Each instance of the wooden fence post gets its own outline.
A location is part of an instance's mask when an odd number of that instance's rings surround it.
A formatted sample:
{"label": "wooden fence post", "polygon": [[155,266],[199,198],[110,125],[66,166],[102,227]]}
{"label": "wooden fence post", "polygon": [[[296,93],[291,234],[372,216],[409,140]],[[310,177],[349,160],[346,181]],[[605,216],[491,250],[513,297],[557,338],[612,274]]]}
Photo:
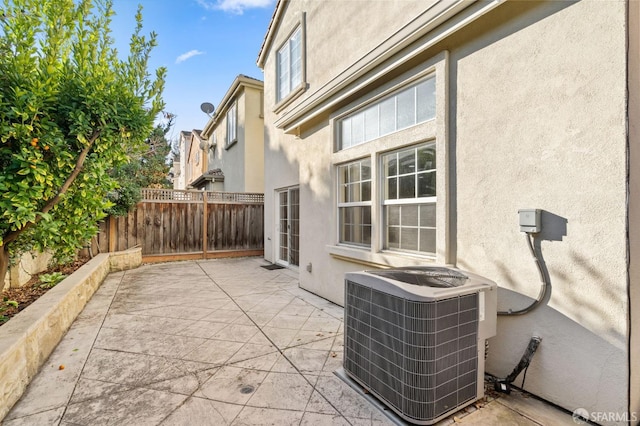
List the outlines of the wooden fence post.
{"label": "wooden fence post", "polygon": [[116,221],[113,215],[109,216],[109,222],[108,226],[109,228],[109,232],[108,251],[111,252],[115,252],[116,250],[117,235],[116,232]]}
{"label": "wooden fence post", "polygon": [[207,240],[208,232],[207,228],[208,224],[208,207],[207,192],[206,190],[202,192],[203,198],[203,210],[202,239],[202,243],[203,259],[207,259]]}

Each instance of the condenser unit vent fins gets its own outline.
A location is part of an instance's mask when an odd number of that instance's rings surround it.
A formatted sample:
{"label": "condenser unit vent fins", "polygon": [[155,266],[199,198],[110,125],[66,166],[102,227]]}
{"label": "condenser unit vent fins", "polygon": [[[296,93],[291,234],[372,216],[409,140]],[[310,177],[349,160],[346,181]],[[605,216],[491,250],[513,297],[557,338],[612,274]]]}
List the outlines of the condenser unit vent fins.
{"label": "condenser unit vent fins", "polygon": [[414,301],[388,294],[347,280],[345,307],[345,350],[344,369],[353,378],[402,417],[413,422],[427,424],[459,406],[476,399],[478,386],[478,292],[434,301]]}

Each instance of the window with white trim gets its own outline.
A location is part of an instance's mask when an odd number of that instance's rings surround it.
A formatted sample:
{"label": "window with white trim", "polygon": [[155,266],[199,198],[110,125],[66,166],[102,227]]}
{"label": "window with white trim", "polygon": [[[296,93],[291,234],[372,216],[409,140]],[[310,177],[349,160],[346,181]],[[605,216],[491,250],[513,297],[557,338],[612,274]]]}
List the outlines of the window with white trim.
{"label": "window with white trim", "polygon": [[277,70],[277,103],[282,100],[302,83],[303,72],[302,43],[302,28],[298,27],[291,36],[277,52],[276,66]]}
{"label": "window with white trim", "polygon": [[337,151],[355,146],[432,119],[435,117],[435,77],[432,76],[417,83],[402,89],[357,111],[342,119],[339,123],[339,141]]}
{"label": "window with white trim", "polygon": [[234,103],[228,110],[226,116],[226,129],[227,131],[226,136],[225,147],[228,148],[237,141],[237,103]]}
{"label": "window with white trim", "polygon": [[338,174],[339,194],[338,207],[339,243],[370,247],[371,243],[372,222],[371,217],[371,162],[369,158],[338,166]]}
{"label": "window with white trim", "polygon": [[409,251],[425,253],[435,253],[436,241],[436,155],[435,142],[432,142],[388,153],[382,156],[383,179],[382,192],[384,241],[383,248],[389,250]]}

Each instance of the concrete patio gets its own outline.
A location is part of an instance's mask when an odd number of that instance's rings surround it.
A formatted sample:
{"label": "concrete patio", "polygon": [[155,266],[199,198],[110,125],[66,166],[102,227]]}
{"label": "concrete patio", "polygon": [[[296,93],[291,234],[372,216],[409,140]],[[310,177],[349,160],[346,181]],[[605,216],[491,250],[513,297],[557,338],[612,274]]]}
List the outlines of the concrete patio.
{"label": "concrete patio", "polygon": [[[4,420],[3,425],[101,425],[105,424],[160,425],[374,425],[394,424],[386,414],[334,374],[342,365],[343,335],[343,308],[298,288],[296,275],[287,269],[269,270],[260,267],[266,264],[262,258],[245,258],[146,265],[134,270],[110,274],[33,381],[22,398]],[[478,425],[574,425],[570,415],[518,392],[481,401],[440,422],[444,425],[455,423]]]}

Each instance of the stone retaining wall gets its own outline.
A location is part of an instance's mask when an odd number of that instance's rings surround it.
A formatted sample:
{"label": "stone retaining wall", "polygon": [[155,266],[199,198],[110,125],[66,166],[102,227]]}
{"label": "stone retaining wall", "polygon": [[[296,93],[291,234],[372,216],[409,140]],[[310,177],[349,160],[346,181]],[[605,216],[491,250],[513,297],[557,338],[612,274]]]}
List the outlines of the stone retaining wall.
{"label": "stone retaining wall", "polygon": [[133,249],[123,252],[99,254],[42,296],[0,328],[0,421],[4,418],[11,408],[21,397],[27,386],[67,331],[77,316],[111,271],[135,268],[141,264],[141,249]]}

